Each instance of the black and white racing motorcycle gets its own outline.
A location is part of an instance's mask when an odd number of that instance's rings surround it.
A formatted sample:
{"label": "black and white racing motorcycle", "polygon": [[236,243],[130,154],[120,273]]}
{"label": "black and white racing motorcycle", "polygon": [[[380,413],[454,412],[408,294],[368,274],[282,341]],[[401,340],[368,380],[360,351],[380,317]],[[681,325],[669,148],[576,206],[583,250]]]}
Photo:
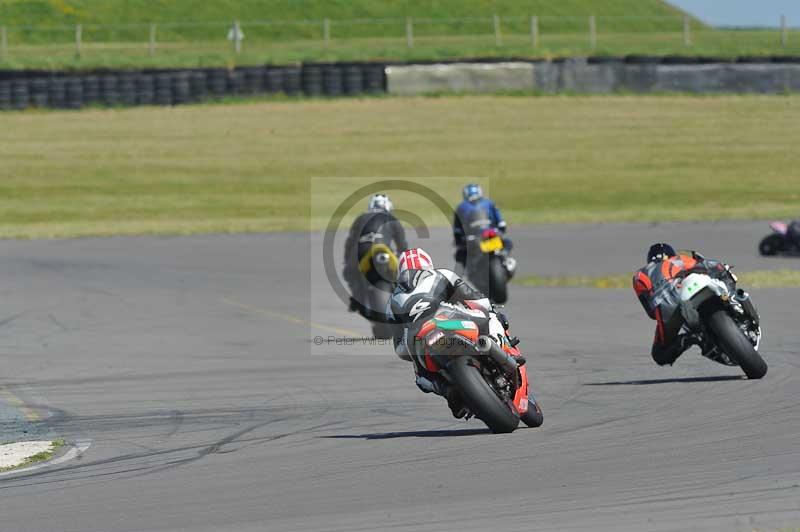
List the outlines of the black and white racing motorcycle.
{"label": "black and white racing motorcycle", "polygon": [[722,364],[730,366],[740,366],[749,379],[761,379],[767,372],[768,367],[758,351],[762,335],[759,315],[748,293],[736,287],[737,277],[731,272],[727,272],[730,277],[730,283],[699,273],[691,273],[682,280],[678,287],[680,295],[680,307],[685,329],[700,336],[703,356]]}

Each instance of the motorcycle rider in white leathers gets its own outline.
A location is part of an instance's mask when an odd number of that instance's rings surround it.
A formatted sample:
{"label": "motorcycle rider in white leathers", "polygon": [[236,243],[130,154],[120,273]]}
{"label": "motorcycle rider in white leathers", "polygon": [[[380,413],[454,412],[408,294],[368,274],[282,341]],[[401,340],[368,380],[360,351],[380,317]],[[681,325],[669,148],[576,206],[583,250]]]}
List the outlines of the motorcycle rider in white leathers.
{"label": "motorcycle rider in white leathers", "polygon": [[[462,400],[444,377],[421,366],[413,357],[413,348],[414,336],[419,327],[432,316],[442,304],[462,305],[465,318],[479,323],[483,322],[483,328],[488,327],[489,313],[492,309],[490,301],[481,293],[473,288],[459,276],[449,269],[435,269],[430,255],[420,248],[404,251],[399,257],[398,280],[397,286],[390,299],[388,313],[396,325],[394,339],[395,352],[401,359],[414,361],[417,386],[425,393],[434,393],[446,398],[455,418],[463,417],[466,413]],[[504,316],[498,314],[498,318],[507,329],[507,322]]]}

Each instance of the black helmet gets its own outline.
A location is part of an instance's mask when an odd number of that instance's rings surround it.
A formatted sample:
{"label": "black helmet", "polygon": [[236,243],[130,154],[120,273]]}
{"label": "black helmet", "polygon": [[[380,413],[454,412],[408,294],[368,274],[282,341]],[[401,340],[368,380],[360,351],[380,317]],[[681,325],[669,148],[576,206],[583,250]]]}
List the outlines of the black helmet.
{"label": "black helmet", "polygon": [[656,243],[650,247],[647,253],[647,261],[648,263],[657,261],[676,256],[677,254],[672,246],[666,243]]}

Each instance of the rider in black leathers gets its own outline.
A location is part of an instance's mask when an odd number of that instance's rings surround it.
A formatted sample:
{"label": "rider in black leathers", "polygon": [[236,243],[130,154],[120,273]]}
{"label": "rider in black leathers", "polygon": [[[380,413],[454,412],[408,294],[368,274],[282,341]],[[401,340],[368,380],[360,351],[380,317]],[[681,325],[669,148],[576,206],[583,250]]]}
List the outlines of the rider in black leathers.
{"label": "rider in black leathers", "polygon": [[800,249],[800,220],[795,220],[789,224],[787,235],[790,240]]}
{"label": "rider in black leathers", "polygon": [[[395,322],[401,326],[396,329],[394,340],[395,351],[401,358],[414,360],[417,387],[425,393],[435,393],[446,398],[455,418],[465,417],[467,411],[459,395],[441,375],[427,370],[418,363],[414,357],[413,340],[419,326],[438,310],[443,303],[462,303],[466,308],[482,312],[486,319],[481,319],[472,314],[465,313],[464,319],[474,321],[482,328],[488,326],[488,312],[492,310],[490,301],[451,270],[434,268],[429,254],[418,248],[406,251],[400,256],[398,284],[390,300],[390,313]],[[507,327],[507,321],[504,315],[497,316]]]}
{"label": "rider in black leathers", "polygon": [[387,195],[382,194],[375,194],[370,198],[368,211],[360,215],[351,226],[345,245],[344,264],[343,276],[349,287],[351,296],[349,306],[349,311],[364,310],[363,296],[368,281],[359,269],[359,261],[376,244],[384,244],[394,251],[396,255],[404,251],[408,248],[404,229],[399,221],[391,212],[393,206]]}

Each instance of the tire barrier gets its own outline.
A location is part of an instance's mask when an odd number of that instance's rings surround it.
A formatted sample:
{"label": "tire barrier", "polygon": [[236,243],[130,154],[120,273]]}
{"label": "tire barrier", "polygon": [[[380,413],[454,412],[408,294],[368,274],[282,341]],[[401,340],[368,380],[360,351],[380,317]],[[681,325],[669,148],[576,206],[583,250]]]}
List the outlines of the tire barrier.
{"label": "tire barrier", "polygon": [[27,108],[30,104],[30,96],[28,80],[22,79],[18,79],[11,82],[11,104],[13,109],[20,110]]}
{"label": "tire barrier", "polygon": [[137,105],[153,105],[155,101],[155,81],[154,76],[147,74],[137,77],[135,81],[136,93],[136,101]]}
{"label": "tire barrier", "polygon": [[344,91],[343,74],[343,70],[341,67],[334,65],[330,65],[323,68],[323,94],[330,97],[341,97]]}
{"label": "tire barrier", "polygon": [[116,106],[119,102],[119,97],[117,89],[118,85],[118,80],[117,76],[103,76],[100,81],[101,93],[101,101],[106,106]]}
{"label": "tire barrier", "polygon": [[82,105],[91,105],[100,102],[100,82],[98,77],[89,75],[83,78],[83,100]]}
{"label": "tire barrier", "polygon": [[12,107],[12,96],[11,83],[8,81],[0,81],[0,110],[10,110]]}
{"label": "tire barrier", "polygon": [[366,93],[381,93],[386,91],[385,64],[348,63],[344,64],[314,64],[294,66],[255,66],[230,70],[225,68],[137,71],[108,71],[80,73],[68,73],[0,71],[0,110],[20,110],[29,107],[47,107],[67,109],[79,109],[88,106],[178,105],[240,95],[276,94],[281,93],[291,96],[333,97],[354,96]]}
{"label": "tire barrier", "polygon": [[726,58],[672,55],[666,56],[629,55],[622,57],[605,56],[539,61],[493,59],[485,62],[476,61],[413,65],[372,63],[309,64],[292,66],[257,66],[234,69],[216,68],[168,70],[74,72],[0,71],[0,110],[19,110],[31,107],[78,109],[88,106],[178,105],[234,96],[283,93],[290,96],[335,97],[385,93],[414,94],[447,90],[462,92],[505,90],[536,90],[546,92],[571,92],[600,93],[618,91],[649,92],[668,91],[689,92],[778,93],[800,90],[800,56],[747,56]]}
{"label": "tire barrier", "polygon": [[243,80],[242,91],[244,94],[253,95],[265,92],[265,67],[249,67],[242,69]]}
{"label": "tire barrier", "polygon": [[364,78],[361,66],[348,65],[344,69],[344,93],[349,96],[358,95],[364,91]]}
{"label": "tire barrier", "polygon": [[303,67],[301,77],[302,75],[302,90],[306,95],[314,97],[321,96],[324,94],[323,85],[323,68],[318,65],[308,65]]}

